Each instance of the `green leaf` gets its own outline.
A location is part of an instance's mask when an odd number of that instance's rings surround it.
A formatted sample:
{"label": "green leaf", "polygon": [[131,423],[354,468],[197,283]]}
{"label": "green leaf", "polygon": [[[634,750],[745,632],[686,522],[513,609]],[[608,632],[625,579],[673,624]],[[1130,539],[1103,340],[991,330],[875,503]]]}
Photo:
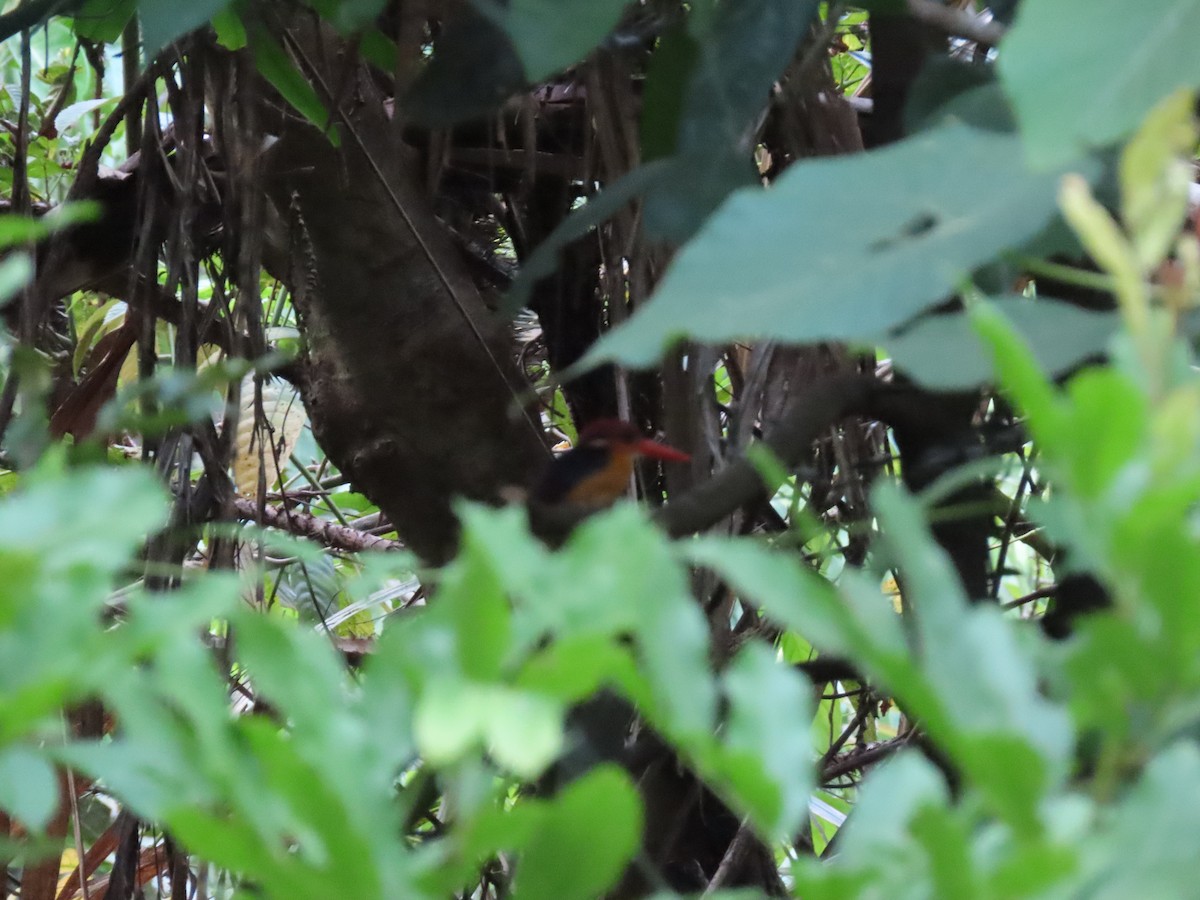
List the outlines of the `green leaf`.
{"label": "green leaf", "polygon": [[903,751],[870,775],[863,787],[852,815],[847,820],[841,846],[841,856],[846,865],[864,865],[875,859],[911,853],[912,836],[907,833],[908,822],[923,809],[946,805],[949,801],[948,790],[938,770],[926,759],[914,751]]}
{"label": "green leaf", "polygon": [[73,567],[93,567],[100,572],[116,572],[147,534],[165,523],[166,509],[164,490],[150,471],[143,469],[116,470],[96,468],[57,474],[43,468],[22,490],[8,495],[0,509],[0,546],[7,552],[23,550],[38,554],[44,568],[63,570]]}
{"label": "green leaf", "polygon": [[[982,340],[978,336],[969,313],[957,311],[923,317],[896,335],[880,337],[877,342],[889,352],[895,367],[925,387],[936,390],[963,390],[996,381],[996,373]],[[1120,325],[1119,315],[1111,312],[1090,312],[1075,305],[1046,298],[1028,298],[1012,296],[995,298],[991,301],[996,311],[1005,317],[1016,334],[1024,340],[1041,370],[1049,377],[1058,377],[1088,360],[1104,354],[1109,341]]]}
{"label": "green leaf", "polygon": [[558,755],[563,746],[563,708],[544,694],[522,691],[497,690],[492,695],[487,711],[485,734],[489,751],[498,763],[521,778],[530,780],[541,774]]}
{"label": "green leaf", "polygon": [[1083,850],[1096,870],[1085,893],[1096,900],[1116,900],[1133,896],[1178,896],[1182,886],[1194,883],[1197,835],[1200,831],[1200,806],[1194,801],[1200,790],[1200,753],[1192,742],[1180,742],[1172,745],[1150,761],[1141,780],[1112,814],[1105,832],[1083,844]]}
{"label": "green leaf", "polygon": [[435,40],[432,58],[422,68],[405,99],[406,115],[430,127],[445,127],[467,119],[481,118],[496,111],[504,100],[526,85],[521,62],[508,36],[497,24],[469,9],[463,9]]}
{"label": "green leaf", "polygon": [[436,766],[449,764],[463,757],[483,736],[489,716],[490,691],[483,686],[448,677],[432,682],[418,702],[414,717],[414,735],[423,757]]}
{"label": "green leaf", "polygon": [[[1133,131],[1158,101],[1179,86],[1200,86],[1200,56],[1194,52],[1195,35],[1200,33],[1200,3],[1195,0],[1147,0],[1131,5],[1121,0],[1032,0],[1022,3],[1014,25],[1004,41],[999,58],[999,74],[1016,111],[1030,159],[1040,167],[1051,167],[1069,160],[1085,148],[1107,146]],[[1081,23],[1086,23],[1086,39],[1065,41],[1064,36],[1075,34]]]}
{"label": "green leaf", "polygon": [[1058,396],[1039,366],[1027,340],[1017,333],[1006,317],[987,301],[975,301],[970,304],[969,309],[974,326],[989,348],[1001,385],[1013,394],[1016,401],[1029,416],[1028,426],[1036,439],[1054,445],[1069,439],[1070,432],[1065,420],[1066,415]]}
{"label": "green leaf", "polygon": [[29,255],[24,253],[14,253],[0,261],[0,307],[8,302],[32,280],[34,273],[34,265]]}
{"label": "green leaf", "polygon": [[613,765],[601,765],[565,788],[548,806],[518,863],[515,884],[516,894],[526,900],[586,900],[601,895],[618,877],[639,844],[642,824],[640,803],[636,792],[625,772]]}
{"label": "green leaf", "polygon": [[334,147],[340,147],[340,138],[331,121],[328,110],[280,44],[264,28],[256,27],[249,31],[250,46],[259,72],[287,101],[311,123],[323,132]]}
{"label": "green leaf", "polygon": [[525,75],[529,82],[541,81],[581,59],[605,37],[617,24],[628,0],[511,0],[505,7],[491,0],[474,0],[475,7],[494,21],[509,35],[523,64]]}
{"label": "green leaf", "polygon": [[798,560],[780,552],[772,552],[755,541],[700,538],[679,546],[680,553],[695,564],[710,568],[726,579],[749,601],[760,606],[768,618],[803,636],[823,652],[855,658],[870,666],[887,666],[907,656],[907,647],[898,617],[888,601],[877,592],[871,598],[855,591],[843,596],[827,581],[806,567]]}
{"label": "green leaf", "polygon": [[470,678],[482,681],[494,680],[499,676],[503,660],[509,652],[511,640],[511,616],[508,602],[497,576],[484,552],[467,538],[465,548],[453,565],[446,569],[441,587],[445,612],[454,619],[461,670]]}
{"label": "green leaf", "polygon": [[951,124],[868,154],[797,162],[768,190],[757,188],[736,192],[676,258],[654,297],[625,324],[602,338],[584,360],[589,364],[613,359],[636,366],[649,365],[673,342],[686,336],[704,342],[767,338],[798,342],[869,339],[947,298],[973,269],[1038,233],[1055,214],[1056,174],[1033,174],[1025,170],[1016,137]]}
{"label": "green leaf", "polygon": [[153,59],[161,48],[177,38],[206,24],[229,5],[232,0],[197,0],[184,4],[171,0],[139,0],[137,5],[142,27],[143,49],[147,59]]}
{"label": "green leaf", "polygon": [[[816,14],[819,4],[813,0],[743,0],[717,4],[711,16],[693,15],[689,22],[691,33],[678,40],[682,59],[669,60],[664,72],[669,83],[665,90],[653,89],[643,113],[643,124],[654,121],[660,112],[649,104],[650,99],[663,106],[663,118],[675,128],[674,150],[677,155],[669,172],[648,195],[644,207],[645,226],[649,234],[680,243],[686,241],[731,191],[755,182],[751,156],[754,132],[773,85],[796,53],[796,48]],[[678,78],[677,69],[684,60],[692,62],[692,72],[685,83]],[[673,87],[683,94],[676,100]],[[661,47],[652,58],[657,62]]]}
{"label": "green leaf", "polygon": [[77,201],[58,206],[41,217],[36,218],[11,214],[0,215],[0,248],[5,248],[25,243],[41,240],[54,233],[70,226],[93,221],[98,218],[101,212],[101,206],[96,201]]}
{"label": "green leaf", "polygon": [[414,720],[415,737],[424,757],[433,765],[446,765],[456,762],[478,747],[485,746],[500,764],[521,777],[533,779],[558,755],[562,745],[563,708],[545,694],[514,690],[498,685],[490,685],[443,677],[429,685],[417,705]]}
{"label": "green leaf", "polygon": [[220,45],[230,51],[240,50],[247,45],[247,35],[246,30],[237,11],[230,6],[213,17],[212,23],[217,35],[217,40]]}
{"label": "green leaf", "polygon": [[112,43],[118,40],[138,6],[137,0],[84,0],[74,16],[74,31],[79,37],[101,43]]}
{"label": "green leaf", "polygon": [[[1038,690],[1037,673],[1029,654],[1016,642],[1012,626],[994,607],[969,606],[948,557],[933,541],[921,517],[919,505],[895,488],[882,484],[873,492],[874,506],[880,521],[883,546],[891,562],[900,566],[906,585],[906,598],[913,608],[922,672],[930,694],[937,698],[934,709],[913,701],[912,711],[926,718],[931,733],[939,736],[998,809],[1025,830],[1037,828],[1036,806],[1042,792],[1065,775],[1073,737],[1066,711],[1045,701]],[[899,683],[894,688],[903,695],[905,686]]]}
{"label": "green leaf", "polygon": [[0,808],[13,816],[28,829],[38,831],[44,827],[58,806],[59,798],[58,780],[52,768],[44,758],[29,748],[18,745],[0,749]]}
{"label": "green leaf", "polygon": [[739,652],[721,679],[730,708],[722,735],[724,749],[731,752],[733,765],[722,772],[763,835],[793,836],[808,813],[808,800],[811,790],[812,750],[809,726],[813,715],[810,686],[794,669],[779,662],[771,648],[752,642]]}
{"label": "green leaf", "polygon": [[676,148],[688,82],[699,55],[699,43],[681,23],[669,30],[659,40],[657,46],[649,61],[643,90],[640,129],[642,141],[642,159],[647,162],[672,155]]}

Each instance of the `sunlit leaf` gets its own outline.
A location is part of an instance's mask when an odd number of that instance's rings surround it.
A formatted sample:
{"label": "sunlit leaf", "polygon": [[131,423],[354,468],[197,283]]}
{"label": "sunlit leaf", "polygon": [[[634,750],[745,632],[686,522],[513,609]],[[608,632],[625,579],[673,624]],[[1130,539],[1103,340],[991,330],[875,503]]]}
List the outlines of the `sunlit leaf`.
{"label": "sunlit leaf", "polygon": [[563,789],[548,807],[518,864],[515,887],[520,897],[544,900],[588,900],[599,895],[614,882],[639,843],[642,817],[638,796],[626,773],[613,766],[600,766],[587,775]]}
{"label": "sunlit leaf", "polygon": [[29,829],[40,830],[47,822],[59,804],[59,783],[52,768],[44,758],[28,747],[18,745],[0,749],[0,807]]}

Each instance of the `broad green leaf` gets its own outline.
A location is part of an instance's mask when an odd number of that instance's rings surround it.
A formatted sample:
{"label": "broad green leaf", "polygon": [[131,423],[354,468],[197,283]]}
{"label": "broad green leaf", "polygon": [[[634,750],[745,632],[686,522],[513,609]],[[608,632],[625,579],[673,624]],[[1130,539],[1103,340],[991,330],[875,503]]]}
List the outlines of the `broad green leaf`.
{"label": "broad green leaf", "polygon": [[144,537],[164,524],[167,513],[163,489],[150,471],[143,469],[108,469],[97,468],[55,473],[43,469],[23,490],[8,494],[0,508],[0,547],[7,551],[27,551],[39,554],[43,567],[64,572],[70,567],[90,567],[103,574],[117,571]]}
{"label": "broad green leaf", "polygon": [[445,127],[467,119],[478,119],[494,113],[505,100],[527,85],[521,60],[508,35],[494,22],[465,8],[436,38],[431,59],[422,67],[405,100],[406,115],[430,127]]}
{"label": "broad green leaf", "polygon": [[586,900],[601,895],[618,877],[640,842],[642,818],[638,796],[626,773],[613,765],[601,765],[568,786],[549,804],[518,863],[514,887],[517,895],[528,900]]}
{"label": "broad green leaf", "polygon": [[774,652],[762,644],[750,643],[740,651],[722,676],[722,684],[730,708],[721,736],[724,749],[730,753],[731,767],[722,772],[762,834],[769,836],[793,836],[807,815],[811,787],[812,749],[810,733],[812,706],[810,685],[792,668],[777,660]]}
{"label": "broad green leaf", "polygon": [[640,127],[643,160],[647,162],[672,155],[676,148],[687,88],[699,55],[699,44],[684,26],[680,24],[664,33],[649,61],[642,96]]}
{"label": "broad green leaf", "polygon": [[179,37],[204,25],[228,6],[231,0],[194,0],[186,4],[171,0],[140,0],[137,4],[142,27],[143,48],[147,59],[153,59],[162,47]]}
{"label": "broad green leaf", "polygon": [[59,783],[54,771],[44,757],[25,746],[15,745],[0,750],[0,807],[27,828],[36,831],[42,829],[53,814],[59,803]]}
{"label": "broad green leaf", "polygon": [[1007,131],[1015,127],[1011,111],[996,81],[993,67],[979,65],[962,58],[934,55],[926,61],[909,91],[904,112],[907,133],[911,133],[940,125],[952,116],[974,127]]}
{"label": "broad green leaf", "polygon": [[711,569],[727,579],[748,601],[761,607],[766,617],[801,635],[823,652],[856,659],[868,666],[887,666],[908,656],[908,650],[898,617],[888,601],[881,594],[869,599],[856,593],[843,596],[827,581],[785,553],[771,551],[754,541],[701,538],[678,546],[682,555],[694,563]]}
{"label": "broad green leaf", "polygon": [[344,670],[335,657],[325,636],[306,628],[293,627],[262,615],[239,615],[236,627],[236,637],[242,662],[260,695],[287,716],[294,730],[306,736],[320,734],[329,723],[330,717],[337,719],[346,702],[346,695],[343,684]]}
{"label": "broad green leaf", "polygon": [[233,7],[228,7],[213,17],[212,24],[216,33],[218,43],[227,50],[234,51],[244,48],[247,43],[247,35],[246,30],[237,11]]}
{"label": "broad green leaf", "polygon": [[298,69],[282,46],[264,28],[256,27],[249,31],[249,41],[258,71],[286,100],[312,124],[322,131],[334,147],[340,146],[340,138],[327,109],[311,85]]}
{"label": "broad green leaf", "polygon": [[565,702],[582,700],[606,685],[615,685],[633,700],[641,703],[646,696],[645,678],[638,673],[631,648],[604,636],[588,635],[556,640],[530,658],[517,675],[516,685],[545,692]]}
{"label": "broad green leaf", "polygon": [[1144,394],[1126,375],[1112,368],[1086,370],[1071,381],[1067,388],[1068,408],[1068,426],[1075,435],[1089,435],[1086,443],[1075,439],[1055,448],[1058,466],[1065,466],[1072,485],[1080,498],[1089,499],[1109,490],[1122,469],[1133,462],[1146,443],[1149,415]]}
{"label": "broad green leaf", "polygon": [[58,206],[44,215],[36,218],[12,214],[0,215],[0,249],[19,244],[41,240],[55,232],[74,225],[93,221],[100,215],[101,207],[96,201],[77,201]]}
{"label": "broad green leaf", "polygon": [[[999,58],[999,75],[1016,111],[1030,159],[1041,168],[1060,165],[1086,148],[1107,146],[1132,132],[1159,100],[1178,87],[1200,86],[1200,57],[1194,51],[1195,35],[1200,34],[1200,3],[1195,0],[1145,0],[1134,5],[1118,0],[1030,0],[1022,3],[1014,25],[1004,41]],[[1064,36],[1076,33],[1083,22],[1087,39],[1065,40]]]}
{"label": "broad green leaf", "polygon": [[118,40],[138,6],[138,0],[85,0],[74,15],[74,28],[77,36],[100,43],[112,43]]}
{"label": "broad green leaf", "polygon": [[502,767],[525,779],[534,779],[558,756],[563,744],[563,708],[544,694],[523,691],[495,690],[488,706],[485,733],[489,752]]}
{"label": "broad green leaf", "polygon": [[526,78],[529,82],[536,83],[580,60],[613,30],[629,0],[512,0],[504,6],[492,0],[474,0],[474,5],[508,34],[522,61]]}
{"label": "broad green leaf", "polygon": [[510,651],[512,627],[509,603],[495,569],[496,563],[468,537],[464,543],[465,548],[456,561],[444,573],[440,602],[444,604],[443,612],[454,620],[461,671],[470,678],[486,682],[498,678],[503,661]]}
{"label": "broad green leaf", "polygon": [[483,738],[488,718],[488,709],[492,693],[484,686],[473,684],[451,676],[432,682],[418,701],[414,716],[414,736],[423,756],[434,766],[449,764],[462,757]]}
{"label": "broad green leaf", "polygon": [[29,255],[24,253],[13,253],[6,258],[0,261],[0,308],[5,304],[28,284],[32,280],[34,273],[34,265]]}
{"label": "broad green leaf", "polygon": [[933,895],[929,885],[929,860],[912,832],[912,824],[924,810],[948,808],[950,799],[942,776],[930,762],[914,751],[903,751],[869,774],[857,797],[853,813],[839,832],[838,852],[832,860],[805,861],[794,868],[798,896],[823,900],[843,900],[847,898],[892,897],[914,898]]}
{"label": "broad green leaf", "polygon": [[[718,3],[710,17],[692,16],[690,34],[678,40],[686,58],[691,47],[692,72],[681,84],[671,66],[666,67],[666,76],[683,94],[676,100],[669,89],[649,96],[664,106],[664,118],[676,125],[673,166],[645,197],[644,214],[647,233],[681,243],[687,239],[732,190],[754,183],[755,173],[752,163],[753,132],[768,101],[772,87],[792,58],[819,5],[815,0],[743,0],[739,3]],[[643,125],[659,117],[658,110],[648,105],[643,113]]]}
{"label": "broad green leaf", "polygon": [[978,897],[984,890],[973,856],[968,824],[954,815],[951,809],[943,806],[928,806],[917,813],[911,824],[912,832],[928,856],[930,863],[930,882],[936,897]]}
{"label": "broad green leaf", "polygon": [[950,124],[880,150],[854,156],[803,161],[792,166],[770,189],[754,188],[737,191],[678,255],[653,298],[625,324],[603,337],[584,360],[589,364],[614,359],[637,367],[651,364],[667,346],[684,337],[716,343],[737,339],[769,338],[797,342],[869,339],[945,299],[973,269],[1038,233],[1055,214],[1056,174],[1033,174],[1024,169],[1017,137]]}
{"label": "broad green leaf", "polygon": [[1070,438],[1071,433],[1066,418],[1066,412],[1056,392],[1040,368],[1028,343],[993,305],[985,301],[971,302],[969,309],[974,326],[989,349],[1001,386],[1011,392],[1018,404],[1029,416],[1027,427],[1036,439],[1056,446]]}
{"label": "broad green leaf", "polygon": [[1200,753],[1191,741],[1181,741],[1172,745],[1151,760],[1140,780],[1107,819],[1107,828],[1082,846],[1095,872],[1083,892],[1095,900],[1118,900],[1129,897],[1173,897],[1188,892],[1182,887],[1194,883],[1197,837],[1200,832],[1200,806],[1194,801],[1200,790]]}
{"label": "broad green leaf", "polygon": [[[996,375],[991,359],[968,313],[956,312],[925,316],[895,335],[879,337],[878,343],[890,353],[895,367],[925,387],[937,390],[962,390],[995,381]],[[1087,311],[1076,305],[1045,298],[1014,297],[995,298],[991,303],[1027,345],[1040,369],[1049,377],[1057,377],[1084,363],[1105,353],[1109,340],[1121,324],[1117,313]]]}
{"label": "broad green leaf", "polygon": [[[947,730],[941,737],[956,746],[958,762],[978,778],[981,789],[1026,829],[1036,825],[1034,805],[1047,787],[1065,773],[1073,737],[1066,713],[1040,696],[1033,660],[1016,641],[1012,626],[996,609],[979,605],[969,607],[950,561],[933,541],[921,517],[919,505],[890,486],[880,485],[873,493],[884,549],[893,565],[898,565],[905,579],[906,599],[912,607],[923,673],[938,702],[939,710],[924,710],[915,704],[912,711],[930,718],[930,731]],[[932,717],[944,713],[944,723]]]}
{"label": "broad green leaf", "polygon": [[485,746],[502,766],[525,778],[534,778],[556,757],[562,745],[562,707],[545,694],[513,690],[503,686],[477,683],[451,677],[442,677],[428,685],[415,710],[414,733],[423,755],[432,765],[445,765],[458,761],[477,748]]}

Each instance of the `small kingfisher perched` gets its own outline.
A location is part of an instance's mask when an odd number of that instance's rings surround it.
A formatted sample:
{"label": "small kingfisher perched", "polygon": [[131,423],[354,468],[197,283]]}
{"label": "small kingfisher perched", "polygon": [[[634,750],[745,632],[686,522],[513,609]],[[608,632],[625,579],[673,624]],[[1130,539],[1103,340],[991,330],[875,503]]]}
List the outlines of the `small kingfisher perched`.
{"label": "small kingfisher perched", "polygon": [[543,504],[567,504],[583,508],[599,509],[609,506],[623,495],[628,486],[635,459],[640,456],[671,462],[687,462],[691,456],[674,448],[643,436],[633,424],[617,419],[603,419],[592,422],[580,431],[576,446],[555,458],[549,465],[534,492],[534,499]]}

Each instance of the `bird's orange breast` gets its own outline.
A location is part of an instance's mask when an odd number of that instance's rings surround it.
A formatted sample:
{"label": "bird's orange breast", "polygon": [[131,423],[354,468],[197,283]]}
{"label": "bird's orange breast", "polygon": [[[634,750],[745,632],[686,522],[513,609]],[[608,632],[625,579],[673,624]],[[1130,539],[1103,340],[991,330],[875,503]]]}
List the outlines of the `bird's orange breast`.
{"label": "bird's orange breast", "polygon": [[602,467],[585,475],[568,491],[565,499],[568,503],[590,507],[603,507],[612,504],[626,492],[633,470],[634,454],[614,447],[609,451],[607,459]]}

